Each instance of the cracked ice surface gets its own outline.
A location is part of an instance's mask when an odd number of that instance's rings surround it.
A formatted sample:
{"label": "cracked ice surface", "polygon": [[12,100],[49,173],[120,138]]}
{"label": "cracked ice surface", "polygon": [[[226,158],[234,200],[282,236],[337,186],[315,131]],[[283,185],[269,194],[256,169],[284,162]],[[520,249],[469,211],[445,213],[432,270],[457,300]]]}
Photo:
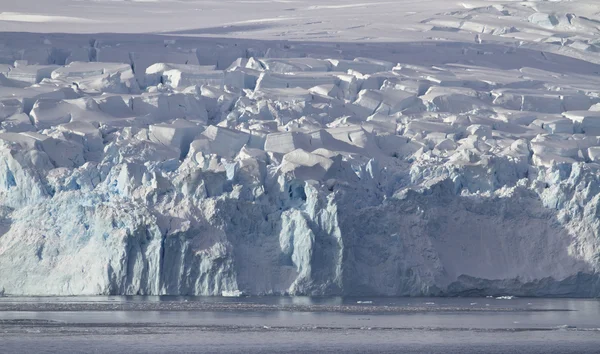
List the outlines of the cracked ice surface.
{"label": "cracked ice surface", "polygon": [[[3,33],[0,43],[0,293],[41,295],[124,294],[238,295],[242,294],[381,295],[519,295],[600,296],[600,220],[600,83],[597,40],[600,6],[593,1],[567,2],[474,1],[468,4],[395,2],[347,3],[309,1],[301,3],[269,2],[266,18],[249,18],[257,11],[241,11],[222,27],[208,14],[199,15],[207,22],[197,31],[183,14],[178,27],[166,20],[153,29],[186,36],[135,34],[137,26],[114,25],[123,34],[61,34]],[[0,15],[0,22],[7,30],[47,32],[77,23],[85,33],[101,32],[104,11],[82,13],[60,6],[43,15],[13,7]],[[80,7],[93,10],[100,6],[148,10],[147,18],[134,11],[130,17],[145,29],[161,11],[188,11],[203,2],[164,2],[82,1]],[[231,1],[215,2],[210,9],[224,16],[235,8]],[[389,14],[395,11],[405,20],[400,26]]]}

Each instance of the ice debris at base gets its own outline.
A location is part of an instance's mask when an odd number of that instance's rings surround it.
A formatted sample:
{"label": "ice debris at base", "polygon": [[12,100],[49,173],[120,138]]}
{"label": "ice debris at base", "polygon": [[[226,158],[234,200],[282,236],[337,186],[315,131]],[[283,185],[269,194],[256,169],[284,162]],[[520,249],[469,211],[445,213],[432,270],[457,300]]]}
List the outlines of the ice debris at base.
{"label": "ice debris at base", "polygon": [[495,298],[498,300],[510,300],[515,299],[515,296],[500,296]]}
{"label": "ice debris at base", "polygon": [[238,290],[233,290],[231,291],[223,290],[221,296],[226,297],[240,297],[244,294],[242,292]]}
{"label": "ice debris at base", "polygon": [[425,33],[429,39],[414,43],[300,43],[151,36],[89,36],[3,33],[0,46],[0,294],[57,295],[111,294],[236,296],[262,294],[375,296],[380,295],[543,296],[600,296],[600,84],[596,19],[568,12],[567,4],[555,1],[465,6],[456,11],[436,14],[411,25],[410,36]]}

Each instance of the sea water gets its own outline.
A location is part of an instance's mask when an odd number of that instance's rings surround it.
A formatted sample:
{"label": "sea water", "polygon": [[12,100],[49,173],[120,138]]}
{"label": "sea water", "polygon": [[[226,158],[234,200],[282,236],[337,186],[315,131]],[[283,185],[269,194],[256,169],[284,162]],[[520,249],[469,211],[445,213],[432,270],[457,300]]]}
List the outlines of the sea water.
{"label": "sea water", "polygon": [[247,297],[231,298],[209,297],[82,297],[0,298],[0,352],[5,353],[260,353],[308,353],[312,352],[395,353],[600,353],[600,299],[541,299],[505,297],[489,298],[433,298]]}

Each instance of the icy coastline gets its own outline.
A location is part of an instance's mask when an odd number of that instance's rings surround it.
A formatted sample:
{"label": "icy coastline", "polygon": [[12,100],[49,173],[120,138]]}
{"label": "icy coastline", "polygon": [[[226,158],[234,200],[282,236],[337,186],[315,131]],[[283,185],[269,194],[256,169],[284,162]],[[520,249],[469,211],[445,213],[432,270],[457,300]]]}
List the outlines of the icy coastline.
{"label": "icy coastline", "polygon": [[[540,55],[539,42],[514,47],[478,37],[470,43],[420,44],[345,44],[199,39],[148,35],[138,44],[134,37],[5,33],[0,52],[0,124],[0,293],[11,295],[205,295],[242,294],[432,296],[487,295],[600,297],[600,164],[600,76],[591,54],[598,45],[578,37],[580,45],[568,47],[547,40]],[[587,17],[560,12],[552,16],[504,3],[503,8],[479,6],[427,20],[431,34],[452,25],[448,18],[489,18],[507,10],[550,36],[574,32],[598,31]],[[459,29],[466,37],[478,32],[463,22]],[[520,31],[484,32],[494,37]]]}

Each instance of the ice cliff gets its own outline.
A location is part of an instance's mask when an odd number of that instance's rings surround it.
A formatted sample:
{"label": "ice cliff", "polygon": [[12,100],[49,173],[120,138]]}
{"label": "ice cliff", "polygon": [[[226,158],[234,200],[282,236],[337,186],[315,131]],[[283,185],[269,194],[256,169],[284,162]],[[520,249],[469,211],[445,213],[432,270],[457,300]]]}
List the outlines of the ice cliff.
{"label": "ice cliff", "polygon": [[[359,51],[322,46],[319,56],[288,44],[214,45],[214,51],[195,51],[175,41],[129,43],[135,52],[108,40],[61,42],[58,36],[46,51],[18,51],[18,41],[0,49],[0,123],[0,293],[18,295],[136,294],[143,295],[220,295],[224,293],[314,295],[433,295],[600,296],[600,79],[590,73],[598,67],[573,55],[542,59],[537,51],[475,42],[440,48],[458,53],[463,59],[429,66],[416,57],[410,62],[393,62],[394,54],[376,46],[368,48],[374,58],[353,55]],[[526,13],[529,25],[562,31],[563,16]],[[466,9],[462,15],[487,16],[496,8]],[[440,18],[428,20],[432,27],[453,24]]]}

